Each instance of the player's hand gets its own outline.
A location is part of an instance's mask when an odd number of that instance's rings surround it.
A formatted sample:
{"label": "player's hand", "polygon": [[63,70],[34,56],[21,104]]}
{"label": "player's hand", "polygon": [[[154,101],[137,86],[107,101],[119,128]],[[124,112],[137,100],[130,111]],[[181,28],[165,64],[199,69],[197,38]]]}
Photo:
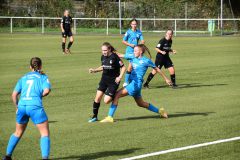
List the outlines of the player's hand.
{"label": "player's hand", "polygon": [[161,51],[161,54],[165,55],[167,53],[165,51]]}
{"label": "player's hand", "polygon": [[62,31],[63,38],[64,37],[66,37],[66,35],[65,31]]}
{"label": "player's hand", "polygon": [[178,52],[175,50],[173,50],[172,53],[175,54]]}
{"label": "player's hand", "polygon": [[134,44],[130,44],[130,45],[133,49],[135,46]]}
{"label": "player's hand", "polygon": [[121,79],[120,77],[116,77],[115,81],[118,85],[120,83]]}
{"label": "player's hand", "polygon": [[89,69],[89,73],[95,73],[95,70],[91,68]]}

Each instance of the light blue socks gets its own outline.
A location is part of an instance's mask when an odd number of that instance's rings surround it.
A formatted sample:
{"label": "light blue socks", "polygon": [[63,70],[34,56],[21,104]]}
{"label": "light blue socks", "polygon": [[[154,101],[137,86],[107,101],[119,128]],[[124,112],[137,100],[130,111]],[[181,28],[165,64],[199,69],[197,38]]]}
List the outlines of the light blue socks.
{"label": "light blue socks", "polygon": [[6,153],[7,156],[11,156],[14,150],[20,139],[21,138],[17,137],[13,134],[12,134],[9,140]]}
{"label": "light blue socks", "polygon": [[159,113],[159,109],[154,106],[151,104],[149,104],[148,110],[153,111],[151,112]]}
{"label": "light blue socks", "polygon": [[50,152],[50,138],[47,136],[43,137],[41,137],[40,142],[40,144],[42,156],[43,159],[48,159]]}
{"label": "light blue socks", "polygon": [[108,116],[114,117],[113,116],[117,108],[117,105],[111,104],[110,108],[109,109]]}

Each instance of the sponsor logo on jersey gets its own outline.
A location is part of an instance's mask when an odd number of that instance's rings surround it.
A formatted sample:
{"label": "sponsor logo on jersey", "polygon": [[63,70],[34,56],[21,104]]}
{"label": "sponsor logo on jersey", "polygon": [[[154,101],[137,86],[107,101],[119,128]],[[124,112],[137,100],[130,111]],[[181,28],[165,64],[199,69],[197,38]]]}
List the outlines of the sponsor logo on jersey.
{"label": "sponsor logo on jersey", "polygon": [[140,60],[139,63],[142,64],[145,62],[142,60]]}

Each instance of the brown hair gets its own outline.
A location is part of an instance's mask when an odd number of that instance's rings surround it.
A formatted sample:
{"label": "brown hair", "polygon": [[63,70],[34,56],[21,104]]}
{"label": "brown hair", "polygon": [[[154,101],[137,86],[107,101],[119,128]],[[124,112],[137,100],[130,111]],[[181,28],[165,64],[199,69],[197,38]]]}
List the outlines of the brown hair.
{"label": "brown hair", "polygon": [[111,51],[109,52],[116,53],[117,50],[108,42],[104,42],[102,45],[102,46],[106,46],[108,49],[109,50]]}
{"label": "brown hair", "polygon": [[135,21],[138,25],[138,23],[137,19],[133,18],[132,21],[131,19],[129,24],[130,26],[133,21]]}
{"label": "brown hair", "polygon": [[143,55],[146,51],[149,55],[151,60],[152,57],[150,51],[147,46],[143,44],[138,44],[140,45],[135,46],[141,48],[142,52]]}
{"label": "brown hair", "polygon": [[33,70],[39,72],[40,74],[44,74],[43,71],[40,70],[42,65],[42,62],[40,58],[38,57],[33,57],[30,61],[30,65]]}

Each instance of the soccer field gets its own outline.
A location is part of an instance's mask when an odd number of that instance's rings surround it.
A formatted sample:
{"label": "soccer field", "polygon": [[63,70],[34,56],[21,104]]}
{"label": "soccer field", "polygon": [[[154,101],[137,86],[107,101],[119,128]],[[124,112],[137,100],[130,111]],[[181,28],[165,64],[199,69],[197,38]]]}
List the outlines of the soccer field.
{"label": "soccer field", "polygon": [[[100,66],[101,44],[105,41],[112,43],[120,52],[124,52],[125,48],[121,41],[122,36],[76,36],[72,49],[72,55],[63,55],[61,51],[61,37],[56,35],[44,35],[0,34],[0,42],[0,74],[0,156],[4,156],[9,137],[15,130],[15,109],[11,100],[11,93],[18,79],[29,70],[29,62],[31,57],[38,56],[43,59],[43,69],[49,77],[53,88],[51,94],[44,99],[44,106],[49,118],[51,137],[51,160],[82,160],[93,159],[112,160],[130,157],[155,152],[240,136],[240,37],[174,37],[173,42],[173,48],[179,52],[171,56],[176,68],[176,77],[179,88],[175,89],[169,88],[160,76],[155,76],[150,85],[150,89],[142,89],[143,98],[159,107],[164,107],[169,114],[169,119],[160,119],[158,115],[136,106],[135,101],[130,97],[120,99],[119,107],[115,115],[116,122],[111,124],[91,123],[87,122],[92,113],[92,104],[101,75],[101,73],[93,74],[88,73],[88,68]],[[148,160],[184,160],[188,159],[201,160],[207,159],[236,160],[240,158],[240,140],[208,146],[144,158]],[[30,160],[41,158],[39,142],[40,134],[31,121],[25,133],[14,152],[13,159]],[[155,56],[154,48],[161,36],[145,36],[146,44],[151,49],[154,60]],[[101,103],[99,118],[103,119],[107,114],[109,105]]]}

